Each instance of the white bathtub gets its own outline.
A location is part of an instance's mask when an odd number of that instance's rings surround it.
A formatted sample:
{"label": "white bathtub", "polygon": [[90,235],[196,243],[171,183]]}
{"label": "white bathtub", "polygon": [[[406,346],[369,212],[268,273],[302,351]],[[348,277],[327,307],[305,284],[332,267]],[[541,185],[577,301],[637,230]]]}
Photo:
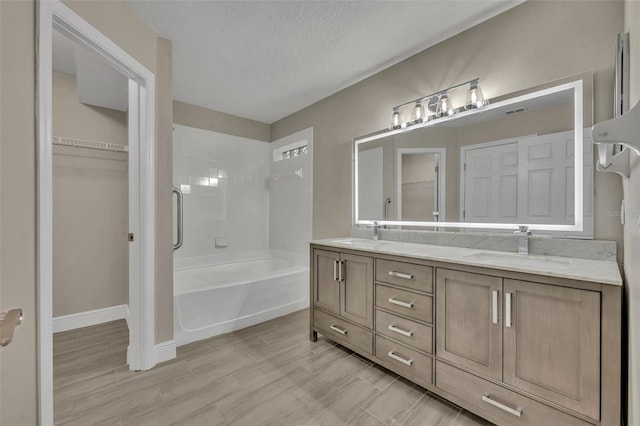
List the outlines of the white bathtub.
{"label": "white bathtub", "polygon": [[306,257],[272,250],[265,250],[189,258],[177,258],[174,262],[174,335],[178,346],[250,326],[262,322],[308,307],[309,303],[309,272]]}

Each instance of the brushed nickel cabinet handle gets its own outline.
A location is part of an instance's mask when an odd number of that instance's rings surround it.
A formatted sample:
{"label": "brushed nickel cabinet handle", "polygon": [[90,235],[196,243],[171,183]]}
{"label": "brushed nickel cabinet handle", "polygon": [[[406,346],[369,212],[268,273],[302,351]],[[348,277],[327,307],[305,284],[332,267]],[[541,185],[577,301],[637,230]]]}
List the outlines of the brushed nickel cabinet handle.
{"label": "brushed nickel cabinet handle", "polygon": [[388,354],[389,357],[408,366],[410,366],[413,364],[413,360],[411,359],[406,359],[401,357],[397,355],[392,351],[389,351]]}
{"label": "brushed nickel cabinet handle", "polygon": [[339,281],[342,282],[344,281],[344,272],[343,270],[345,262],[346,264],[346,259],[345,261],[339,261],[339,265],[338,270]]}
{"label": "brushed nickel cabinet handle", "polygon": [[522,409],[518,408],[519,407],[513,408],[508,406],[491,398],[491,394],[487,394],[482,396],[482,401],[483,401],[491,405],[511,414],[520,418],[522,414]]}
{"label": "brushed nickel cabinet handle", "polygon": [[387,273],[391,276],[398,277],[398,278],[409,279],[409,280],[413,279],[414,276],[412,274],[408,274],[395,271],[390,271]]}
{"label": "brushed nickel cabinet handle", "polygon": [[388,326],[388,328],[389,330],[399,334],[403,335],[407,337],[412,337],[414,333],[412,332],[414,331],[406,331],[402,329],[395,326],[395,325],[392,324]]}
{"label": "brushed nickel cabinet handle", "polygon": [[414,303],[412,302],[406,302],[398,300],[393,297],[389,298],[388,297],[388,302],[396,305],[410,309],[412,309],[414,305]]}
{"label": "brushed nickel cabinet handle", "polygon": [[335,260],[334,263],[334,280],[337,281],[338,281],[338,260]]}
{"label": "brushed nickel cabinet handle", "polygon": [[494,324],[498,324],[498,297],[499,293],[498,290],[493,290],[492,293],[492,323]]}
{"label": "brushed nickel cabinet handle", "polygon": [[512,307],[512,294],[510,293],[506,293],[505,296],[505,326],[507,327],[511,327],[512,325],[511,313]]}
{"label": "brushed nickel cabinet handle", "polygon": [[330,328],[331,329],[343,335],[346,335],[348,331],[344,329],[342,329],[334,325],[331,325]]}

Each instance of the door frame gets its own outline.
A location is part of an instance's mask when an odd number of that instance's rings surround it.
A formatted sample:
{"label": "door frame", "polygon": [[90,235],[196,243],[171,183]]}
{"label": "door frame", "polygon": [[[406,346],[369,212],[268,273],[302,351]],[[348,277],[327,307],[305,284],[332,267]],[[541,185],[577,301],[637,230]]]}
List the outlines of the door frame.
{"label": "door frame", "polygon": [[446,148],[397,148],[396,165],[397,217],[399,221],[402,216],[402,156],[405,154],[438,154],[437,193],[438,212],[439,212],[438,220],[433,222],[446,221]]}
{"label": "door frame", "polygon": [[129,78],[129,229],[136,237],[129,247],[129,322],[130,336],[127,361],[131,370],[144,370],[155,366],[155,294],[154,289],[155,259],[155,75],[59,0],[40,0],[37,5],[37,218],[37,283],[38,411],[39,423],[43,425],[53,424],[53,260],[53,200],[52,171],[53,167],[52,144],[52,45],[54,29],[100,56],[110,65]]}

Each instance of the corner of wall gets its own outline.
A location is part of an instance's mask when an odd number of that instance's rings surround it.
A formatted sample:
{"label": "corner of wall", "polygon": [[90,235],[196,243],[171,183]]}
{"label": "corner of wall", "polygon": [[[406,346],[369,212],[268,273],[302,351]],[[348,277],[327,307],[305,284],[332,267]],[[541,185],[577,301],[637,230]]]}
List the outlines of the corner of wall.
{"label": "corner of wall", "polygon": [[170,40],[158,36],[157,41],[156,86],[156,130],[157,134],[156,165],[156,235],[155,274],[156,278],[155,289],[155,342],[158,343],[173,339],[173,231],[173,201],[172,197],[173,165],[173,112],[171,63],[172,59],[172,45]]}

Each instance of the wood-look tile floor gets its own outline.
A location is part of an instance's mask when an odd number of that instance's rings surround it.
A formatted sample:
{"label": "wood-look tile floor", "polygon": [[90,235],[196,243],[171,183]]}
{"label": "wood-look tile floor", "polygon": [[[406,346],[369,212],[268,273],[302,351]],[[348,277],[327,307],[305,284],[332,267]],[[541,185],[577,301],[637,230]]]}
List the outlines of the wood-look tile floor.
{"label": "wood-look tile floor", "polygon": [[259,325],[178,348],[176,359],[161,364],[147,372],[130,372],[126,366],[127,326],[123,320],[54,335],[54,411],[56,425],[88,425],[92,424],[129,425],[441,425],[457,426],[490,425],[483,420],[450,404],[320,336],[317,343],[308,340],[308,312],[304,310]]}

